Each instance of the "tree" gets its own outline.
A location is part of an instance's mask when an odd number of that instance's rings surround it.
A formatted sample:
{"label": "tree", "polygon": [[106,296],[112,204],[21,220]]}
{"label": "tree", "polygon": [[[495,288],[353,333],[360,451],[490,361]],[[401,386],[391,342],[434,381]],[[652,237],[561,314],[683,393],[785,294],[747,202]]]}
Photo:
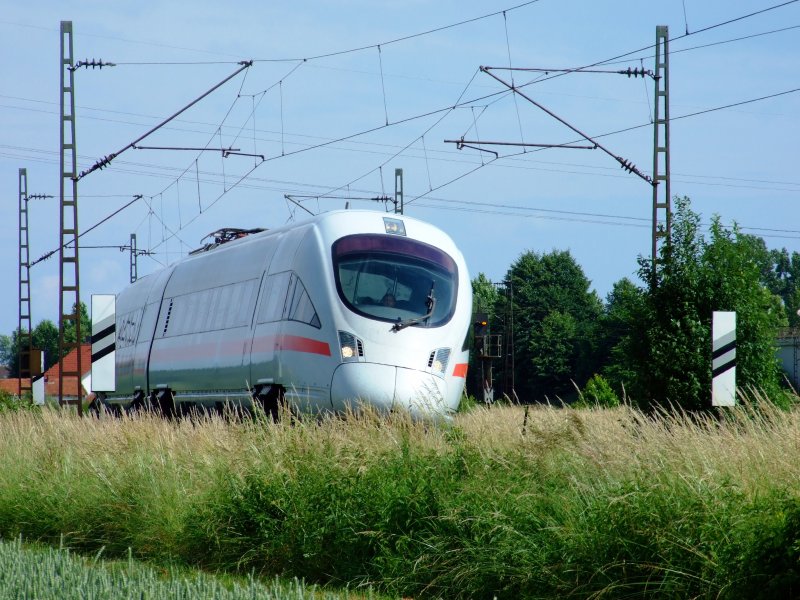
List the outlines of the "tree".
{"label": "tree", "polygon": [[582,386],[594,372],[596,366],[597,324],[602,308],[600,300],[590,288],[590,282],[568,251],[555,251],[545,254],[526,252],[510,267],[506,279],[513,285],[514,343],[516,390],[521,400],[528,402],[571,398],[576,392],[575,385]]}
{"label": "tree", "polygon": [[58,362],[59,358],[59,331],[57,326],[50,320],[43,320],[36,326],[32,332],[32,338],[33,346],[43,351],[45,356],[45,361],[43,367],[45,371]]}
{"label": "tree", "polygon": [[497,300],[498,294],[497,289],[493,283],[487,278],[485,274],[481,272],[472,280],[473,308],[473,312],[488,312],[491,318]]}
{"label": "tree", "polygon": [[797,311],[800,307],[800,253],[794,252],[790,254],[785,248],[778,250],[767,250],[763,239],[752,236],[741,236],[752,241],[762,274],[762,283],[773,293],[780,296],[789,327],[800,327],[800,316]]}
{"label": "tree", "polygon": [[12,337],[4,334],[0,334],[0,363],[6,367],[11,368],[13,346]]}
{"label": "tree", "polygon": [[737,311],[737,384],[740,389],[754,387],[773,394],[777,392],[779,370],[774,348],[775,329],[787,323],[780,299],[763,284],[763,264],[758,244],[754,244],[752,237],[741,235],[736,226],[732,230],[722,227],[719,217],[713,217],[708,240],[701,234],[699,216],[690,210],[689,198],[678,198],[670,242],[662,248],[655,271],[651,260],[640,257],[640,278],[649,285],[638,294],[628,290],[628,300],[619,305],[622,331],[611,351],[613,359],[607,371],[623,377],[632,377],[626,384],[629,394],[644,407],[656,405],[678,405],[688,409],[700,409],[710,405],[711,373],[711,319],[714,310]]}
{"label": "tree", "polygon": [[600,331],[598,353],[599,361],[602,366],[602,375],[614,391],[622,397],[627,391],[626,386],[636,378],[636,365],[631,359],[636,342],[636,338],[639,334],[637,326],[641,321],[646,312],[645,293],[628,278],[624,278],[614,284],[612,290],[607,296],[599,326]]}
{"label": "tree", "polygon": [[[52,321],[44,319],[31,332],[31,343],[34,348],[44,351],[45,362],[42,366],[43,370],[47,370],[59,361],[59,329]],[[19,377],[19,331],[15,330],[11,336],[3,336],[0,340],[0,362],[7,365],[10,377]],[[81,337],[84,343],[91,339],[91,321],[85,304],[81,302],[80,308],[81,330]],[[66,322],[65,327],[65,341],[69,344],[75,344],[75,327],[73,322]]]}
{"label": "tree", "polygon": [[[80,305],[80,312],[79,316],[80,320],[81,343],[89,342],[91,338],[91,323],[85,303],[81,302]],[[66,321],[64,327],[65,342],[72,344],[76,343],[75,328],[75,321]],[[73,304],[73,312],[75,311],[75,307]]]}

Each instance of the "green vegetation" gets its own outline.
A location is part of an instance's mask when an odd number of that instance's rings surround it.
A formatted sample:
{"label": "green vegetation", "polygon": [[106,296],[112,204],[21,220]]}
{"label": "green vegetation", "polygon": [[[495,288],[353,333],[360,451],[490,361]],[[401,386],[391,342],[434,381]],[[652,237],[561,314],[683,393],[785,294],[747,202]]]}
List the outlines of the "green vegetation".
{"label": "green vegetation", "polygon": [[647,416],[632,407],[572,409],[517,407],[476,408],[457,417],[451,427],[434,428],[399,415],[381,419],[368,413],[318,421],[277,424],[215,419],[173,422],[150,417],[82,419],[54,410],[0,413],[0,451],[5,461],[0,476],[0,534],[8,540],[20,536],[107,557],[133,557],[213,571],[297,578],[357,590],[371,584],[393,596],[463,598],[644,597],[759,598],[796,597],[800,588],[800,467],[796,459],[800,412],[775,410],[769,402],[760,402],[718,415],[673,413]]}
{"label": "green vegetation", "polygon": [[578,401],[572,404],[574,408],[583,408],[591,406],[601,408],[611,408],[620,406],[620,399],[606,380],[600,375],[595,374],[587,383],[583,390],[580,392]]}
{"label": "green vegetation", "polygon": [[[519,397],[540,401],[568,400],[575,397],[575,383],[584,384],[597,368],[592,342],[596,337],[596,325],[602,312],[602,304],[596,293],[590,290],[590,282],[568,251],[553,251],[544,255],[529,251],[521,255],[510,268],[505,278],[513,285],[513,311],[497,309],[494,314],[513,314],[515,336],[516,362],[520,376],[516,378],[516,392]],[[501,295],[498,299],[502,303],[511,299]]]}
{"label": "green vegetation", "polygon": [[[53,548],[26,546],[18,539],[11,542],[0,540],[0,598],[34,598],[38,600],[61,600],[65,598],[92,598],[98,600],[124,598],[139,598],[151,600],[172,600],[178,598],[212,600],[231,600],[259,598],[265,600],[337,600],[356,596],[345,593],[324,592],[313,587],[307,587],[299,581],[282,582],[277,579],[268,584],[257,581],[252,576],[236,581],[223,580],[201,572],[174,568],[157,568],[136,562],[130,557],[125,561],[108,561],[101,559],[102,551],[90,559],[78,556],[63,547]],[[369,592],[357,596],[365,599],[375,597]]]}
{"label": "green vegetation", "polygon": [[[625,278],[616,283],[603,304],[589,288],[590,283],[569,252],[555,251],[545,254],[525,252],[510,268],[504,280],[514,285],[500,295],[481,273],[473,282],[474,303],[489,313],[493,333],[513,334],[516,394],[530,402],[574,402],[596,374],[602,375],[616,397],[628,399],[647,411],[667,407],[695,410],[710,409],[711,367],[711,324],[713,311],[737,311],[737,386],[743,390],[758,390],[763,396],[786,408],[794,399],[781,390],[782,383],[775,350],[778,328],[800,322],[796,310],[800,303],[800,255],[767,249],[762,239],[724,228],[715,216],[706,235],[701,231],[700,216],[691,210],[688,198],[676,198],[672,224],[671,244],[663,244],[655,268],[650,257],[639,257],[640,286]],[[504,381],[502,367],[497,364],[495,382]],[[478,391],[476,378],[469,379],[470,391]],[[511,397],[511,390],[500,390]]]}
{"label": "green vegetation", "polygon": [[728,230],[722,228],[718,218],[713,218],[708,239],[700,232],[700,216],[690,211],[688,199],[677,199],[671,246],[665,246],[655,271],[649,260],[640,260],[640,277],[647,282],[655,281],[656,285],[633,298],[628,307],[627,337],[620,356],[626,370],[637,375],[625,383],[630,396],[643,406],[679,404],[685,409],[700,409],[708,406],[711,384],[711,319],[714,310],[737,311],[737,342],[736,351],[737,385],[740,389],[760,389],[772,398],[779,398],[779,369],[775,349],[776,332],[786,321],[780,298],[769,291],[763,282],[751,237],[738,235],[738,229]]}
{"label": "green vegetation", "polygon": [[34,411],[39,410],[39,406],[34,405],[30,396],[24,396],[21,398],[15,394],[12,394],[4,390],[0,390],[0,413],[7,411],[18,411],[22,410],[29,411]]}
{"label": "green vegetation", "polygon": [[[44,362],[42,368],[44,372],[59,361],[59,332],[58,325],[46,319],[39,322],[31,332],[31,346],[44,352]],[[16,378],[19,374],[19,330],[15,330],[11,336],[0,335],[0,364],[6,365],[9,369],[9,375]],[[91,338],[91,323],[86,305],[81,301],[80,308],[81,338],[85,342]],[[65,341],[70,344],[75,344],[75,321],[68,321],[65,326]]]}

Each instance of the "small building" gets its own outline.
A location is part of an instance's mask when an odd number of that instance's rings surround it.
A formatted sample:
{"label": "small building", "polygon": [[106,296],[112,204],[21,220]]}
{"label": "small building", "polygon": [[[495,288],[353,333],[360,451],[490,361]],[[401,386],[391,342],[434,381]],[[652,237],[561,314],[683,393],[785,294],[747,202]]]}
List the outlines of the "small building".
{"label": "small building", "polygon": [[31,385],[31,380],[28,378],[23,378],[20,382],[20,378],[2,378],[0,381],[0,391],[3,391],[15,396],[19,394],[20,384],[21,383],[23,388],[30,389]]}
{"label": "small building", "polygon": [[[44,391],[45,401],[58,403],[59,397],[59,380],[60,368],[59,363],[56,363],[44,373]],[[82,370],[81,382],[86,382],[91,372],[91,344],[87,343],[80,346],[81,372]],[[77,399],[79,382],[77,377],[73,376],[64,377],[63,390],[64,401]],[[76,372],[78,349],[74,349],[65,356],[63,361],[66,372]],[[88,396],[89,392],[84,385],[83,394],[84,399]]]}
{"label": "small building", "polygon": [[796,390],[800,390],[800,328],[786,328],[779,330],[777,338],[777,351],[776,355],[780,362],[783,372],[794,388]]}

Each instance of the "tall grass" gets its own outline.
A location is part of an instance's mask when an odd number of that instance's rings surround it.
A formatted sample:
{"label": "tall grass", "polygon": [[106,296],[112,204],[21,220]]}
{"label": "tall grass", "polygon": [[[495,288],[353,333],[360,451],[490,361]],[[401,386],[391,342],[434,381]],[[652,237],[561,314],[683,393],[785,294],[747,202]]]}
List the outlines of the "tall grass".
{"label": "tall grass", "polygon": [[80,419],[53,411],[0,414],[0,534],[56,542],[63,537],[72,548],[123,556],[128,552],[150,560],[178,561],[208,569],[291,576],[352,586],[375,584],[392,594],[458,598],[525,597],[787,597],[800,595],[800,424],[797,412],[781,412],[760,401],[756,407],[738,407],[720,416],[676,414],[646,416],[629,408],[586,410],[510,407],[474,410],[458,416],[451,427],[433,427],[398,414],[386,419],[366,412],[341,418],[279,424],[211,418],[173,422],[156,418]]}

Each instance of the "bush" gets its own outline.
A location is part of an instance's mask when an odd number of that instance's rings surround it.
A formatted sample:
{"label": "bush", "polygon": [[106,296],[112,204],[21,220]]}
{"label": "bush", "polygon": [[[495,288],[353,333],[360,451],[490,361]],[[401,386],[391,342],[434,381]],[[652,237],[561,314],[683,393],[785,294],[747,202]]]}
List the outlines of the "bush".
{"label": "bush", "polygon": [[592,406],[604,408],[616,407],[620,405],[620,400],[607,381],[600,374],[595,374],[587,383],[579,394],[579,400],[572,405],[578,408],[584,408]]}
{"label": "bush", "polygon": [[33,410],[37,408],[28,395],[21,397],[12,394],[4,390],[0,390],[0,412],[26,410]]}

